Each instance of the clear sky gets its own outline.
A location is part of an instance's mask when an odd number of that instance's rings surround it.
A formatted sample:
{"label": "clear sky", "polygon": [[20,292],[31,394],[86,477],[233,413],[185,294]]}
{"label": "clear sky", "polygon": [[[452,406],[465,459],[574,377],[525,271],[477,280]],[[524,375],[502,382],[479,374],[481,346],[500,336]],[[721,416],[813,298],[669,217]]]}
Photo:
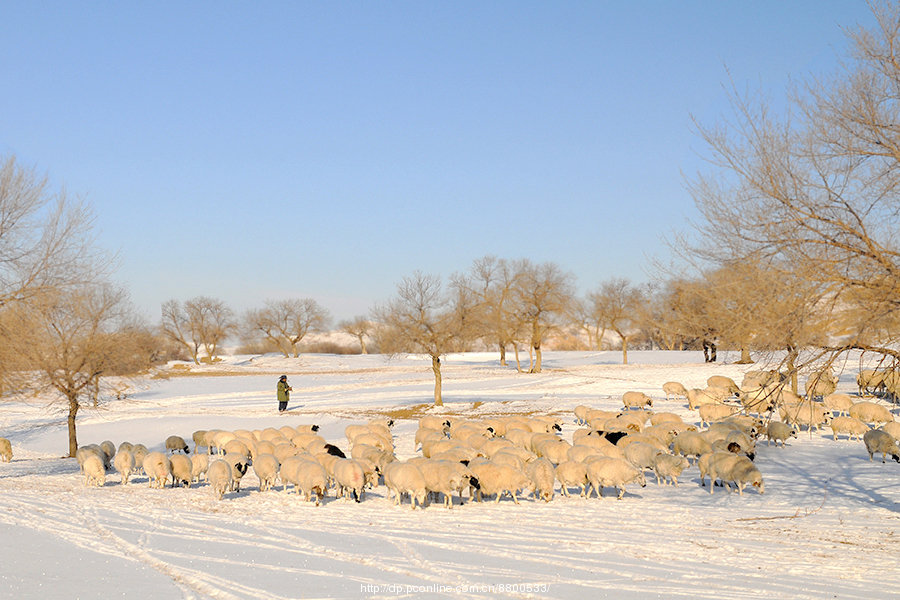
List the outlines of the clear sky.
{"label": "clear sky", "polygon": [[203,295],[224,299],[238,313],[271,298],[313,297],[340,319],[364,313],[393,294],[397,281],[416,270],[447,277],[485,254],[554,262],[574,273],[581,293],[616,275],[644,281],[649,257],[665,254],[664,238],[694,214],[683,176],[702,167],[690,115],[711,124],[727,111],[726,79],[782,97],[790,79],[832,72],[848,46],[842,28],[875,21],[863,0],[695,1],[597,1],[591,2],[0,2],[0,155],[13,154],[94,207],[98,244],[119,254],[117,277],[149,320],[158,321],[161,302]]}

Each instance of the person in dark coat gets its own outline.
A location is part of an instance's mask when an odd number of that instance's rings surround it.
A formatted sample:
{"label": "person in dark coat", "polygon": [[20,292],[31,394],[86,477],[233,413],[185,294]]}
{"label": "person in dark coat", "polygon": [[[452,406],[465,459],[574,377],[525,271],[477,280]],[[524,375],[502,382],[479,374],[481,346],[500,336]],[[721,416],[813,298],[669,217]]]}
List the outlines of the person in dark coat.
{"label": "person in dark coat", "polygon": [[292,391],[292,387],[288,384],[286,375],[282,375],[279,379],[277,386],[278,411],[280,414],[285,412],[289,401],[290,393]]}

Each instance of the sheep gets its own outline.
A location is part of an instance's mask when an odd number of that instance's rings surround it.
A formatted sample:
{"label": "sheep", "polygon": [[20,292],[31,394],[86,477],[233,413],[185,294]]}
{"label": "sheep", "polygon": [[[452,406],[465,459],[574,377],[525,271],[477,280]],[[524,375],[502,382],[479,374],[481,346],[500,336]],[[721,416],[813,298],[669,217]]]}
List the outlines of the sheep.
{"label": "sheep", "polygon": [[688,390],[687,395],[689,410],[696,410],[701,404],[719,403],[725,398],[727,393],[718,388],[695,389]]}
{"label": "sheep", "polygon": [[764,494],[764,485],[761,474],[749,459],[741,455],[729,453],[715,453],[709,463],[709,474],[711,479],[710,494],[714,492],[714,483],[717,478],[730,487],[730,483],[735,483],[740,495],[742,495],[743,487],[748,483],[758,488],[760,494]]}
{"label": "sheep", "polygon": [[772,411],[775,407],[777,396],[776,388],[773,386],[766,386],[757,388],[743,388],[738,396],[743,407],[748,413],[763,414]]}
{"label": "sheep", "polygon": [[426,429],[435,429],[448,432],[451,426],[451,420],[443,417],[427,415],[420,418],[418,424],[419,428]]}
{"label": "sheep", "polygon": [[734,443],[738,444],[740,451],[746,454],[750,460],[754,460],[756,447],[755,438],[746,434],[744,431],[738,430],[732,430],[726,436],[724,441],[726,444]]}
{"label": "sheep", "polygon": [[260,454],[254,460],[252,464],[254,472],[259,480],[259,491],[262,492],[268,491],[275,483],[278,475],[280,464],[277,458],[270,454]]}
{"label": "sheep", "polygon": [[356,502],[360,502],[366,482],[365,472],[361,464],[357,461],[353,459],[337,459],[334,464],[333,471],[335,482],[337,486],[339,496],[346,496],[351,495]]}
{"label": "sheep", "polygon": [[673,454],[685,456],[690,462],[690,457],[698,458],[702,455],[712,451],[711,442],[701,434],[697,432],[686,431],[678,434],[675,439],[673,445]]}
{"label": "sheep", "polygon": [[199,454],[195,453],[191,458],[191,481],[200,482],[200,477],[208,472],[209,462],[209,454]]}
{"label": "sheep", "polygon": [[852,406],[854,402],[852,397],[847,394],[841,393],[831,393],[823,396],[823,405],[833,413],[836,412],[840,415],[849,415],[849,410]]}
{"label": "sheep", "polygon": [[872,423],[877,425],[894,421],[892,413],[884,406],[868,401],[854,403],[849,410],[849,415],[865,423]]}
{"label": "sheep", "polygon": [[830,411],[827,411],[823,405],[809,401],[802,401],[794,406],[784,405],[779,408],[779,413],[783,421],[784,421],[799,428],[805,424],[810,430],[814,427],[817,430],[830,421],[831,417]]}
{"label": "sheep", "polygon": [[586,415],[591,409],[591,407],[584,405],[577,405],[574,410],[575,419],[575,423],[579,425],[583,425],[587,423]]}
{"label": "sheep", "polygon": [[568,459],[568,450],[573,446],[564,440],[556,440],[554,441],[545,441],[539,445],[535,454],[540,457],[545,458],[555,465]]}
{"label": "sheep", "polygon": [[2,461],[7,463],[11,462],[12,456],[13,456],[11,443],[9,439],[0,437],[0,458],[2,458]]}
{"label": "sheep", "polygon": [[680,397],[687,398],[687,390],[684,385],[678,382],[667,382],[662,385],[662,389],[666,396],[666,399],[676,399]]}
{"label": "sheep", "polygon": [[652,398],[642,392],[628,391],[623,394],[622,401],[625,409],[638,408],[642,408],[645,406],[652,407]]}
{"label": "sheep", "polygon": [[787,378],[785,374],[772,370],[764,371],[758,370],[756,371],[747,371],[744,375],[741,386],[742,389],[760,388],[772,384],[777,384],[782,382]]}
{"label": "sheep", "polygon": [[624,450],[625,459],[636,467],[644,470],[653,468],[655,458],[656,454],[660,452],[660,449],[650,444],[642,442],[637,442],[628,445]]}
{"label": "sheep", "polygon": [[602,497],[602,487],[617,487],[619,491],[617,499],[622,499],[626,490],[625,486],[629,483],[637,481],[643,487],[647,484],[642,470],[636,467],[626,460],[613,458],[598,458],[587,464],[587,475],[591,488],[597,493],[598,497]]}
{"label": "sheep", "polygon": [[479,463],[473,462],[468,466],[476,476],[479,482],[478,499],[482,501],[484,496],[495,496],[498,504],[503,495],[508,493],[512,498],[515,504],[519,504],[517,495],[520,491],[533,489],[530,480],[521,470],[511,467],[488,462]]}
{"label": "sheep", "polygon": [[777,448],[778,444],[778,440],[782,442],[782,447],[786,447],[786,440],[791,437],[796,437],[796,430],[787,424],[779,421],[770,421],[766,428],[767,446],[773,439]]}
{"label": "sheep", "polygon": [[545,458],[539,458],[528,465],[526,469],[526,474],[531,481],[532,487],[532,492],[535,499],[539,498],[547,502],[551,501],[554,496],[555,471],[554,464]]}
{"label": "sheep", "polygon": [[82,464],[82,470],[85,475],[85,486],[95,485],[102,488],[105,484],[106,471],[102,459],[95,453],[91,453],[86,455]]}
{"label": "sheep", "polygon": [[461,463],[445,460],[428,459],[420,462],[417,465],[425,480],[426,490],[429,494],[442,494],[445,507],[451,509],[453,505],[452,495],[455,491],[460,497],[460,504],[463,504],[462,491],[470,487],[479,488],[480,484],[473,472]]}
{"label": "sheep", "polygon": [[223,458],[232,468],[232,474],[231,491],[239,492],[241,479],[247,472],[249,465],[249,461],[244,455],[235,453],[226,453]]}
{"label": "sheep", "polygon": [[441,430],[425,428],[419,428],[416,432],[414,440],[414,448],[418,450],[425,441],[435,441],[447,439],[446,434]]}
{"label": "sheep", "polygon": [[146,457],[149,453],[149,450],[142,444],[139,443],[134,445],[132,449],[132,453],[134,457],[135,463],[135,472],[143,471],[143,462]]}
{"label": "sheep", "polygon": [[658,413],[654,413],[650,418],[650,422],[651,426],[656,426],[665,423],[684,423],[683,419],[677,414],[670,412],[660,412]]}
{"label": "sheep", "polygon": [[167,450],[173,454],[178,451],[182,451],[186,454],[190,452],[188,445],[181,436],[171,435],[165,441],[165,446]]}
{"label": "sheep", "polygon": [[289,458],[281,467],[281,478],[284,485],[291,483],[298,495],[302,492],[307,502],[311,501],[314,492],[316,506],[319,506],[326,493],[328,478],[328,474],[324,467],[316,461],[297,456]]}
{"label": "sheep", "polygon": [[870,430],[862,437],[871,462],[875,453],[882,453],[882,462],[886,463],[886,457],[889,453],[896,462],[900,462],[900,450],[897,443],[891,435],[881,430]]}
{"label": "sheep", "polygon": [[806,395],[807,399],[812,399],[819,396],[823,397],[833,393],[837,386],[839,379],[829,370],[810,375],[806,382],[805,387]]}
{"label": "sheep", "polygon": [[900,422],[894,422],[896,421],[885,424],[879,429],[884,431],[890,435],[896,440],[900,440]]}
{"label": "sheep", "polygon": [[115,456],[113,461],[116,471],[121,475],[121,484],[127,484],[130,476],[134,470],[135,462],[133,454],[128,450],[123,448],[118,451]]}
{"label": "sheep", "polygon": [[701,420],[701,425],[705,424],[708,425],[712,422],[721,420],[730,416],[739,410],[737,407],[724,404],[704,404],[699,407],[699,413]]}
{"label": "sheep", "polygon": [[175,454],[169,459],[173,481],[173,487],[183,484],[185,487],[189,487],[193,478],[192,473],[192,463],[190,458],[182,454]]}
{"label": "sheep", "polygon": [[235,454],[243,456],[248,460],[251,456],[250,449],[246,443],[240,439],[236,438],[225,443],[222,449],[226,455],[229,454]]}
{"label": "sheep", "polygon": [[231,488],[232,482],[232,468],[230,464],[223,459],[216,459],[209,463],[209,467],[207,473],[207,477],[211,488],[217,499],[221,500],[226,492]]}
{"label": "sheep", "polygon": [[884,390],[885,384],[884,378],[887,372],[873,369],[863,369],[858,374],[856,380],[860,395],[867,393],[876,393]]}
{"label": "sheep", "polygon": [[681,475],[682,471],[690,466],[689,460],[682,456],[675,456],[664,452],[660,452],[655,455],[653,465],[653,470],[657,479],[657,484],[666,483],[669,478],[672,482],[677,488],[678,483],[678,479]]}
{"label": "sheep", "polygon": [[707,380],[707,387],[722,390],[728,394],[726,395],[739,395],[740,389],[732,379],[726,376],[718,375],[712,375]]}
{"label": "sheep", "polygon": [[833,418],[829,424],[833,432],[833,439],[837,441],[839,432],[848,434],[848,440],[852,440],[854,436],[861,441],[863,436],[870,428],[868,425],[853,417],[845,416],[839,416]]}
{"label": "sheep", "polygon": [[163,488],[168,478],[172,475],[170,462],[167,456],[161,452],[151,452],[147,454],[142,463],[144,471],[148,477],[148,481],[149,487]]}
{"label": "sheep", "polygon": [[561,487],[561,492],[564,496],[569,497],[568,487],[572,486],[581,487],[581,497],[586,496],[586,488],[588,484],[587,473],[587,468],[585,464],[579,461],[570,460],[560,463],[556,468],[556,478],[559,482]]}
{"label": "sheep", "polygon": [[100,448],[104,453],[106,455],[106,459],[105,463],[108,467],[116,453],[116,447],[114,443],[108,440],[106,440],[100,443]]}
{"label": "sheep", "polygon": [[385,485],[395,496],[395,505],[400,506],[403,494],[408,494],[410,498],[411,508],[415,510],[417,502],[420,508],[424,508],[426,499],[427,489],[425,477],[419,467],[412,463],[394,462],[385,469],[384,476]]}
{"label": "sheep", "polygon": [[207,453],[209,453],[209,445],[206,439],[207,434],[207,430],[198,430],[193,432],[192,436],[192,440],[195,444],[194,450],[195,454],[199,452],[200,447],[207,447]]}

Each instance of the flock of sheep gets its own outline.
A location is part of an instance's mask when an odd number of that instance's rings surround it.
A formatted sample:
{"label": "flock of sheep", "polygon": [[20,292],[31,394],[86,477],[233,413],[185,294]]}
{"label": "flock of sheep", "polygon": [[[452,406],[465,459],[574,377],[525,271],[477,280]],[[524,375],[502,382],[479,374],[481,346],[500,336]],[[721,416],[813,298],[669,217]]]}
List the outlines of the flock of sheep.
{"label": "flock of sheep", "polygon": [[[840,435],[863,440],[871,461],[876,453],[900,462],[900,425],[886,407],[871,400],[835,393],[836,378],[824,372],[810,378],[805,399],[789,391],[777,371],[748,372],[740,386],[728,377],[711,376],[705,389],[688,389],[674,381],[662,385],[667,400],[687,399],[689,409],[698,413],[699,423],[687,423],[674,412],[652,412],[653,399],[641,392],[625,392],[622,411],[608,411],[579,405],[574,411],[577,428],[568,442],[561,437],[563,421],[545,414],[469,419],[428,416],[421,418],[414,438],[417,456],[398,462],[391,420],[383,419],[345,427],[348,454],[319,435],[317,425],[286,426],[260,430],[198,431],[193,434],[194,454],[181,436],[171,436],[165,441],[166,452],[151,452],[143,445],[105,443],[78,448],[77,457],[87,485],[103,485],[110,467],[119,472],[123,485],[137,472],[146,476],[150,486],[190,486],[204,478],[217,498],[240,488],[242,478],[252,467],[263,493],[280,483],[318,505],[331,489],[335,496],[362,500],[367,489],[383,484],[397,506],[407,497],[412,508],[438,500],[450,509],[456,500],[510,497],[517,505],[521,494],[531,494],[535,500],[552,501],[557,487],[564,496],[576,488],[582,496],[603,495],[604,488],[617,488],[620,500],[630,484],[646,485],[645,473],[652,471],[658,485],[677,484],[684,470],[697,465],[701,484],[713,492],[717,482],[742,494],[746,486],[765,492],[764,477],[754,462],[758,437],[782,446],[803,426],[813,429],[830,426],[835,440]],[[861,393],[867,393],[874,378],[863,371],[859,380]]]}

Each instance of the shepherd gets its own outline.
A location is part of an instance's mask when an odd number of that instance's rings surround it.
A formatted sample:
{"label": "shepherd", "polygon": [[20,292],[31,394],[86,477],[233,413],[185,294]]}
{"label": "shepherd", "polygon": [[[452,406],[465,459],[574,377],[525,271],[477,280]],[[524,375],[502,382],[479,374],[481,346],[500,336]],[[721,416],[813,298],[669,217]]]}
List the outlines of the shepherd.
{"label": "shepherd", "polygon": [[278,410],[279,414],[283,414],[286,411],[292,387],[288,384],[286,375],[281,375],[277,384],[277,390]]}

